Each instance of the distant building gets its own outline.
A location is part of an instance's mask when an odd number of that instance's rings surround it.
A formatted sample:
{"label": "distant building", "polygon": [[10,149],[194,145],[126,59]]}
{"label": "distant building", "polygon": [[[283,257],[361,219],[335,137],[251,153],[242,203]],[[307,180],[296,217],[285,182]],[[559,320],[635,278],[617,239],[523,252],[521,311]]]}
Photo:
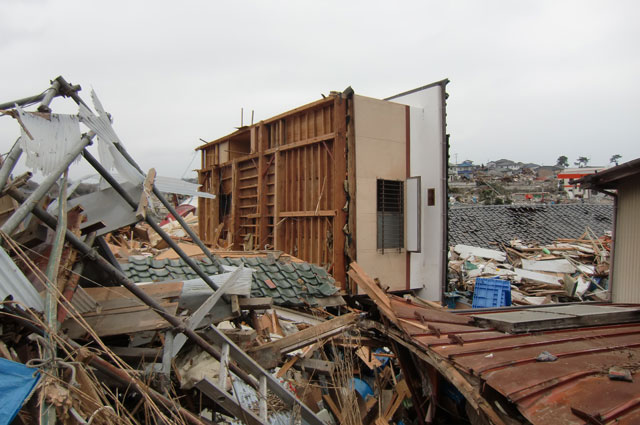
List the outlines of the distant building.
{"label": "distant building", "polygon": [[542,180],[546,180],[550,178],[555,178],[557,174],[561,172],[564,168],[554,165],[552,166],[541,166],[536,169],[536,175],[537,179]]}
{"label": "distant building", "polygon": [[590,193],[582,188],[579,183],[573,181],[605,170],[605,167],[585,167],[581,168],[565,168],[562,172],[558,173],[557,177],[560,181],[561,189],[567,192],[569,199],[578,198],[586,199],[590,197]]}
{"label": "distant building", "polygon": [[459,179],[463,178],[466,179],[472,179],[474,172],[479,166],[473,164],[473,161],[469,160],[466,160],[459,164],[450,165],[450,173],[454,176]]}
{"label": "distant building", "polygon": [[526,169],[530,170],[535,171],[539,168],[540,168],[540,165],[533,163],[525,163],[527,164],[523,164],[520,168],[522,169]]}
{"label": "distant building", "polygon": [[487,164],[487,168],[496,170],[501,171],[514,171],[519,170],[523,163],[517,163],[513,161],[506,159],[500,159],[496,161],[492,161]]}

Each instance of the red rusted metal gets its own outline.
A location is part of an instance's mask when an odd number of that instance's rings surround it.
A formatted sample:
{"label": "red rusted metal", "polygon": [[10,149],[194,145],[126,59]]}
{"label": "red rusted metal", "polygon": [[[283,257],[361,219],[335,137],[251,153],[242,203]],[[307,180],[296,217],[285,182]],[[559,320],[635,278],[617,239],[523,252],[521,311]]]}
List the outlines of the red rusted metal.
{"label": "red rusted metal", "polygon": [[545,340],[522,344],[517,344],[499,347],[486,347],[481,349],[470,351],[449,354],[449,358],[451,359],[455,357],[458,358],[464,356],[500,351],[504,351],[540,346],[545,346],[567,342],[580,341],[611,336],[640,335],[640,327],[634,330],[624,331],[609,334],[591,335],[587,335],[568,338],[564,338]]}
{"label": "red rusted metal", "polygon": [[[608,369],[613,366],[626,366],[634,371],[640,368],[640,323],[631,323],[545,331],[513,335],[467,325],[463,332],[443,332],[448,325],[419,316],[419,308],[413,322],[419,327],[427,326],[432,332],[413,335],[414,343],[427,351],[451,362],[459,371],[472,373],[480,378],[482,388],[490,388],[503,396],[515,405],[525,418],[533,424],[611,424],[613,420],[618,424],[640,424],[640,379],[633,382],[612,381],[607,376]],[[553,362],[537,362],[536,357],[543,351],[548,351],[559,358]],[[410,313],[411,304],[403,304],[403,315]],[[409,323],[401,323],[405,331],[416,328]],[[433,335],[438,332],[443,336],[438,338]]]}

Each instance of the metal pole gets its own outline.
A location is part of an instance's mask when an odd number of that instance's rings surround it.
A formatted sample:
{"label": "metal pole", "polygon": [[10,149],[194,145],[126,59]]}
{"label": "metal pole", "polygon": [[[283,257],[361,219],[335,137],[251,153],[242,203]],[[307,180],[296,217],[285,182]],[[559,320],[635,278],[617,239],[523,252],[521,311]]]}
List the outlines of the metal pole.
{"label": "metal pole", "polygon": [[[47,336],[51,349],[52,358],[48,359],[53,362],[55,360],[56,346],[56,342],[53,335],[57,333],[58,326],[57,317],[57,309],[58,295],[57,278],[60,261],[64,245],[65,235],[64,231],[67,227],[66,204],[66,189],[68,172],[68,168],[64,173],[60,181],[58,220],[54,240],[46,269],[46,283],[47,289],[45,299],[45,306],[44,317],[47,328]],[[46,424],[55,424],[56,420],[56,411],[55,406],[45,400],[42,406],[41,415],[41,423]],[[54,363],[50,363],[46,368],[50,376],[57,377],[57,372]]]}
{"label": "metal pole", "polygon": [[[193,271],[205,281],[205,283],[215,291],[218,289],[218,285],[212,281],[209,277],[177,244],[164,230],[147,215],[144,219],[180,257]],[[131,207],[133,210],[137,210],[138,204],[124,189],[91,153],[84,149],[83,156],[116,191]]]}
{"label": "metal pole", "polygon": [[[84,256],[90,260],[95,262],[97,266],[110,275],[120,284],[127,288],[130,292],[158,314],[172,326],[180,332],[184,333],[187,337],[206,352],[218,360],[221,358],[219,351],[194,331],[185,327],[184,322],[180,319],[172,315],[168,312],[153,298],[146,293],[142,289],[106,260],[97,254],[96,251],[86,244],[78,237],[74,233],[67,229],[65,233],[67,241]],[[56,229],[57,223],[56,218],[52,216],[37,205],[32,210],[33,214],[45,224],[52,229]],[[232,371],[255,389],[259,388],[256,379],[251,376],[234,364],[229,364]],[[19,202],[24,202],[28,199],[20,190],[13,188],[8,190],[8,194]]]}
{"label": "metal pole", "polygon": [[[174,216],[181,226],[198,246],[212,262],[217,262],[214,256],[208,248],[185,221],[177,212],[173,206],[164,196],[154,184],[153,187],[153,193],[161,202],[166,209]],[[125,158],[125,159],[143,174],[144,174],[138,165],[122,145],[116,143],[115,146],[118,150]]]}
{"label": "metal pole", "polygon": [[[107,361],[91,353],[90,357],[86,358],[79,358],[78,361],[87,362],[97,369],[126,386],[131,386],[140,393],[146,393],[157,403],[159,403],[169,410],[175,412],[180,415],[193,425],[205,425],[198,417],[175,402],[165,397],[153,389],[137,379],[133,378],[124,370],[118,368]],[[45,332],[39,327],[35,325],[32,319],[21,310],[12,306],[10,303],[4,303],[2,309],[9,313],[4,319],[20,324],[34,333],[44,336]],[[63,337],[68,344],[74,349],[78,349],[82,346],[67,337]]]}
{"label": "metal pole", "polygon": [[[24,98],[3,103],[0,104],[0,109],[13,109],[16,105],[21,106],[33,104],[42,101],[49,93],[49,89],[39,94]],[[51,96],[51,98],[56,97],[63,95],[69,95],[69,93],[75,92],[81,89],[81,87],[77,85],[72,86],[67,83],[67,93],[57,93]]]}
{"label": "metal pole", "polygon": [[59,95],[60,81],[53,81],[51,88],[45,92],[45,95],[41,103],[38,108],[38,111],[43,112],[52,112],[49,106],[53,98]]}
{"label": "metal pole", "polygon": [[[153,193],[176,219],[186,232],[211,261],[215,262],[217,261],[206,245],[201,240],[184,220],[176,211],[175,209],[166,199],[154,184],[153,187]],[[88,106],[63,77],[60,76],[55,79],[60,85],[60,90],[66,95],[70,97],[79,105]],[[118,143],[114,143],[116,148],[125,158],[128,162],[138,170],[141,174],[146,175],[143,171],[122,145]]]}
{"label": "metal pole", "polygon": [[0,229],[0,230],[9,235],[11,234],[34,208],[37,204],[46,194],[57,180],[82,151],[86,146],[90,144],[94,134],[90,133],[82,136],[72,150],[66,154],[58,167],[52,174],[45,178],[38,188],[31,194],[9,218]]}
{"label": "metal pole", "polygon": [[192,240],[205,254],[208,258],[214,262],[217,261],[214,256],[208,248],[196,234],[190,226],[186,222],[183,217],[179,215],[173,206],[162,194],[154,184],[153,187],[153,191],[154,195],[158,198],[165,208],[171,213],[181,226],[185,230]]}
{"label": "metal pole", "polygon": [[10,151],[0,169],[0,192],[3,190],[7,183],[8,179],[23,151],[20,145],[20,138],[18,138],[12,147]]}

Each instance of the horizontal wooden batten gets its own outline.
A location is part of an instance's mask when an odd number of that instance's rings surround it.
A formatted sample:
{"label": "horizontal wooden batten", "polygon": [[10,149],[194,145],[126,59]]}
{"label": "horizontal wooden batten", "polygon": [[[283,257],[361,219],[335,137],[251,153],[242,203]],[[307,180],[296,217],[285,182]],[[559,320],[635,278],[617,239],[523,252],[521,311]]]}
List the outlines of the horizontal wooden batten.
{"label": "horizontal wooden batten", "polygon": [[283,218],[286,217],[303,217],[326,216],[336,216],[336,210],[320,210],[318,211],[297,211],[279,212],[279,216]]}
{"label": "horizontal wooden batten", "polygon": [[[350,101],[340,95],[331,96],[260,122],[201,147],[203,160],[199,180],[208,191],[219,192],[219,198],[203,203],[206,207],[199,211],[200,231],[207,243],[214,244],[223,239],[231,243],[234,249],[243,249],[250,234],[254,245],[280,250],[308,262],[330,269],[340,287],[345,288],[346,272],[344,257],[346,212],[342,209],[346,203],[344,180],[347,173],[345,158],[348,152],[345,148],[347,117],[346,105]],[[224,223],[220,238],[214,236],[219,223]],[[244,150],[251,151],[245,155],[237,153]],[[229,146],[219,146],[223,142],[229,142]],[[236,151],[226,154],[227,149]]]}
{"label": "horizontal wooden batten", "polygon": [[335,133],[332,132],[327,134],[307,139],[301,141],[283,145],[273,148],[271,148],[265,151],[265,154],[271,154],[280,151],[280,152],[288,150],[302,147],[317,143],[333,140],[335,137]]}

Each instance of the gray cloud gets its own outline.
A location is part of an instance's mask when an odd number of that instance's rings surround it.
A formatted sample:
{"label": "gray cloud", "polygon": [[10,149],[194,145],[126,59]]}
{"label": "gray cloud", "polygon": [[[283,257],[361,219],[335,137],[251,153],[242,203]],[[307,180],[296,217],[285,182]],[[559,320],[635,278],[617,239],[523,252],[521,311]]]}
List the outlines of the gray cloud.
{"label": "gray cloud", "polygon": [[[605,165],[612,154],[620,153],[625,161],[639,157],[640,67],[638,18],[640,6],[637,2],[557,1],[516,2],[506,1],[478,2],[279,1],[275,2],[157,2],[9,1],[0,4],[0,55],[3,59],[0,102],[38,93],[58,74],[83,86],[84,98],[93,86],[115,119],[115,127],[129,150],[145,170],[153,166],[163,175],[182,176],[200,139],[212,140],[232,131],[240,122],[240,107],[245,107],[245,124],[253,108],[258,121],[350,85],[361,95],[383,97],[449,77],[448,129],[451,134],[452,154],[480,162],[501,158],[552,164],[559,155],[591,157],[591,163]],[[7,117],[0,119],[0,149],[6,152],[17,135],[17,127]],[[55,110],[74,112],[69,100],[55,100]]]}

